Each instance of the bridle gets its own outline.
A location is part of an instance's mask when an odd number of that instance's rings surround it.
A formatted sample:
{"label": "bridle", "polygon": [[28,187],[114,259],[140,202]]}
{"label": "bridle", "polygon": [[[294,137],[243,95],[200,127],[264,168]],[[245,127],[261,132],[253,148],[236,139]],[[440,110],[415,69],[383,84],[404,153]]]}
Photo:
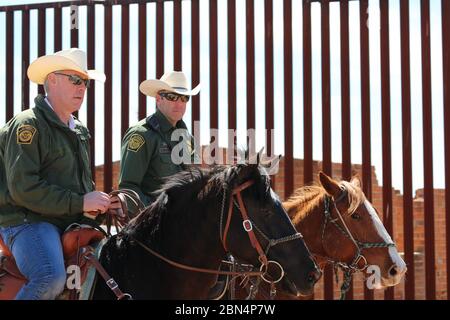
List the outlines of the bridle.
{"label": "bridle", "polygon": [[[229,202],[227,221],[224,231],[222,233],[222,223],[225,210],[225,202],[228,191],[227,185],[224,185],[222,208],[220,216],[220,236],[222,244],[226,252],[228,252],[226,242],[232,215],[234,204],[238,208],[243,220],[243,227],[248,234],[252,245],[257,251],[259,255],[259,259],[262,264],[258,271],[247,270],[249,265],[241,264],[245,268],[240,268],[240,271],[226,271],[202,268],[190,266],[180,263],[174,261],[165,257],[152,249],[134,237],[129,235],[131,239],[148,252],[169,264],[178,268],[191,271],[203,273],[219,275],[242,276],[244,277],[257,276],[270,283],[277,283],[284,277],[284,271],[282,267],[278,262],[268,260],[266,255],[270,248],[278,244],[303,237],[299,232],[292,235],[278,239],[273,240],[266,236],[249,218],[241,194],[242,191],[254,184],[254,180],[250,180],[234,188],[231,192],[231,196]],[[274,281],[267,278],[268,267],[271,263],[277,266],[281,272],[280,277]],[[253,227],[260,233],[262,237],[269,242],[264,252],[253,230]],[[237,198],[238,204],[234,199],[235,196]]]}
{"label": "bridle", "polygon": [[[302,235],[298,232],[291,235],[276,239],[269,238],[249,217],[244,202],[240,193],[255,183],[252,179],[236,187],[232,191],[228,203],[229,203],[227,217],[225,226],[223,229],[223,221],[225,210],[226,197],[228,192],[228,187],[224,184],[223,191],[223,195],[220,219],[220,235],[224,250],[228,253],[229,251],[227,245],[227,237],[229,229],[234,206],[236,206],[241,215],[243,227],[247,233],[252,246],[257,252],[259,256],[258,259],[261,262],[260,271],[264,271],[258,278],[256,284],[252,286],[251,292],[249,297],[256,295],[261,279],[271,285],[271,297],[276,294],[275,284],[283,278],[285,273],[283,267],[277,262],[273,260],[268,260],[267,255],[270,248],[278,244],[288,242],[297,239],[302,238]],[[272,280],[265,277],[270,263],[272,263],[280,269],[280,275],[278,279]],[[267,245],[264,251],[255,234],[254,229],[259,233],[261,237],[267,241]],[[249,280],[248,275],[241,282],[245,282]],[[237,268],[242,269],[237,266]]]}
{"label": "bridle", "polygon": [[[325,230],[329,222],[333,225],[346,237],[353,243],[356,249],[355,255],[350,263],[342,262],[333,260],[327,257],[324,258],[333,265],[337,279],[337,269],[340,268],[344,274],[344,280],[341,289],[341,300],[345,299],[345,296],[350,287],[353,273],[365,270],[368,265],[367,260],[362,253],[362,249],[379,248],[384,248],[395,247],[395,243],[379,242],[362,242],[358,240],[353,236],[344,220],[340,211],[337,207],[337,204],[348,196],[348,191],[344,186],[340,186],[342,192],[335,200],[333,197],[326,195],[324,202],[324,221],[322,227],[322,235],[321,237],[322,245],[324,244]],[[330,209],[330,204],[332,204],[337,214],[338,218],[332,219],[331,212],[332,208]],[[363,267],[358,267],[361,261],[363,262]],[[340,225],[337,221],[341,221]]]}
{"label": "bridle", "polygon": [[[278,244],[302,238],[301,234],[297,232],[291,235],[276,239],[271,239],[253,222],[252,222],[248,216],[246,208],[242,199],[241,192],[255,183],[252,179],[234,188],[230,197],[226,224],[223,232],[222,226],[224,211],[224,205],[222,205],[220,220],[220,233],[223,246],[226,252],[228,252],[227,243],[227,237],[233,210],[233,205],[235,205],[241,214],[243,220],[242,224],[244,229],[248,235],[253,248],[255,248],[259,255],[259,260],[263,265],[267,265],[271,262],[267,258],[267,254],[270,248]],[[256,236],[254,230],[256,230],[268,243],[266,248],[264,251]],[[225,202],[227,190],[228,189],[224,188],[224,194],[222,204],[226,203]],[[234,198],[235,196],[237,199],[237,204]],[[280,278],[277,282],[282,279]]]}

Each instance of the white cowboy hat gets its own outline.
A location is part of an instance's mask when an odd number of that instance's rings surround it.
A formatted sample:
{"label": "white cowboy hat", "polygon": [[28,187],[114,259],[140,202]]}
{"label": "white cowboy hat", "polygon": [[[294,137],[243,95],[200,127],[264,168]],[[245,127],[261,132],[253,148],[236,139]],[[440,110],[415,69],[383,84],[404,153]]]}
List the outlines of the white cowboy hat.
{"label": "white cowboy hat", "polygon": [[182,72],[178,71],[171,71],[166,73],[158,80],[146,80],[141,83],[139,88],[142,93],[148,96],[156,97],[157,93],[162,90],[177,93],[177,94],[190,96],[197,95],[200,90],[200,83],[193,89],[188,89],[188,83],[186,75]]}
{"label": "white cowboy hat", "polygon": [[39,84],[44,84],[45,81],[48,75],[53,72],[63,70],[74,70],[84,75],[89,79],[97,80],[105,83],[106,77],[104,73],[96,70],[87,70],[87,60],[85,52],[77,48],[71,48],[71,49],[59,51],[53,54],[42,56],[33,61],[28,68],[27,74],[29,79],[33,82]]}

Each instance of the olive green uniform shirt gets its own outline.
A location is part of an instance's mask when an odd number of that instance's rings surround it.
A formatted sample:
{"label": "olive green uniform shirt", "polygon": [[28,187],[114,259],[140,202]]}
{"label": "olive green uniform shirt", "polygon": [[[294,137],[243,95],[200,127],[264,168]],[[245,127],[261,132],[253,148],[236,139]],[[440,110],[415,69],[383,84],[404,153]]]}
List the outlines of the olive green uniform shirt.
{"label": "olive green uniform shirt", "polygon": [[94,190],[89,159],[89,140],[90,136],[88,130],[81,122],[74,118],[75,127],[71,129],[59,119],[57,115],[47,103],[44,96],[38,95],[35,99],[35,107],[22,112],[9,121],[0,131],[0,225],[4,227],[30,222],[49,222],[63,229],[75,222],[87,223],[91,219],[83,218],[83,195]]}
{"label": "olive green uniform shirt", "polygon": [[181,140],[175,141],[170,140],[175,129],[181,129],[185,135],[183,141],[190,141],[186,147],[190,153],[189,158],[193,160],[192,136],[189,135],[185,123],[180,119],[174,128],[164,115],[158,109],[154,114],[130,127],[123,138],[121,154],[121,168],[119,180],[119,189],[132,189],[138,193],[142,202],[147,206],[155,199],[152,193],[160,188],[165,178],[183,170],[184,165],[173,163],[171,156],[172,150],[176,151]]}

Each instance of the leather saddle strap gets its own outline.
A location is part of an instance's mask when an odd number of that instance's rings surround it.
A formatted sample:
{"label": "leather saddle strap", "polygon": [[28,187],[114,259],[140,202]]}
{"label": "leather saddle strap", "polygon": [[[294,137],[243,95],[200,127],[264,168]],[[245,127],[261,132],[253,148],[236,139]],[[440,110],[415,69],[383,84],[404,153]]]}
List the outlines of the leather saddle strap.
{"label": "leather saddle strap", "polygon": [[96,269],[105,281],[107,285],[113,292],[116,296],[118,300],[120,300],[128,296],[130,295],[128,295],[123,293],[116,282],[106,271],[97,259],[93,253],[91,253],[85,256],[85,257]]}

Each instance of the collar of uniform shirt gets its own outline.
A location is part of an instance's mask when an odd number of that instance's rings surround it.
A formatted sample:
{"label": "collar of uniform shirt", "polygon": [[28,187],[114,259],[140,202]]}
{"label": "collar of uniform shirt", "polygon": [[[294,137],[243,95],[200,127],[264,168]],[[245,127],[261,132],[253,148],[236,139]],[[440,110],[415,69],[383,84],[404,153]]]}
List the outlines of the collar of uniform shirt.
{"label": "collar of uniform shirt", "polygon": [[[73,115],[71,115],[69,119],[68,127],[72,130],[74,131],[75,127],[75,123]],[[45,100],[49,107],[53,110],[54,110],[52,106],[46,96],[45,99]]]}

